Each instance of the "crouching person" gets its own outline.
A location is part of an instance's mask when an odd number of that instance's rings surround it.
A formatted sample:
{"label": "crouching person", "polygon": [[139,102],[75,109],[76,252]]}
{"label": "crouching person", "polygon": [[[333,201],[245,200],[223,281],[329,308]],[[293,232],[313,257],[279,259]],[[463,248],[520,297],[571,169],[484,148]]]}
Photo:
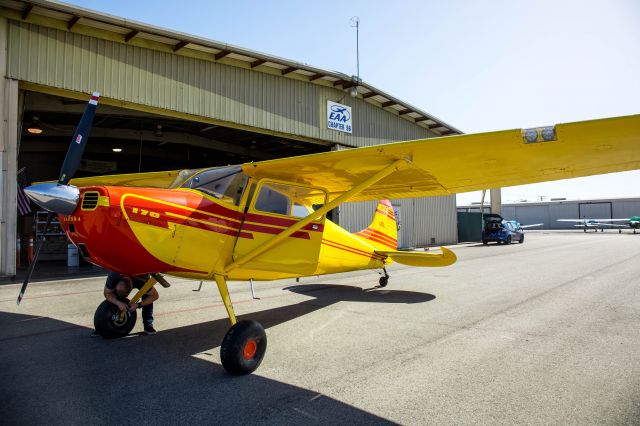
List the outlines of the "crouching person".
{"label": "crouching person", "polygon": [[[121,300],[128,297],[131,292],[134,288],[141,289],[147,281],[150,276],[135,276],[131,277],[122,275],[116,272],[110,272],[107,278],[104,289],[104,295],[105,299],[117,306],[122,311],[126,310],[133,311],[137,309],[142,309],[142,315],[144,331],[147,335],[155,335],[156,331],[153,326],[154,319],[153,316],[153,304],[159,297],[157,290],[153,287],[144,295],[138,303],[133,303],[127,304]],[[94,330],[93,335],[99,335]]]}

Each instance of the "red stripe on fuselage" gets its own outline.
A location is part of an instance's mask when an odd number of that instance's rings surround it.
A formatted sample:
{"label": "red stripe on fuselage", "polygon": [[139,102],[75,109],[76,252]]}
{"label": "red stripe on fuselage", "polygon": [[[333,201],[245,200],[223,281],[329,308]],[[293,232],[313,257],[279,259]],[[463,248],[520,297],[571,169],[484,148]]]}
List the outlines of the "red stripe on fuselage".
{"label": "red stripe on fuselage", "polygon": [[321,243],[333,248],[334,248],[354,254],[370,258],[376,260],[382,260],[384,257],[374,254],[376,253],[365,252],[358,249],[340,244],[329,240],[323,239]]}

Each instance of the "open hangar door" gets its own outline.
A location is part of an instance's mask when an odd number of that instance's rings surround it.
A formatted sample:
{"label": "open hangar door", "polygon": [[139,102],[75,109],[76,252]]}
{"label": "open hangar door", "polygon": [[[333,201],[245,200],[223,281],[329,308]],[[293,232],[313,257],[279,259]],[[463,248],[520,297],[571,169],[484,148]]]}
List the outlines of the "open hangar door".
{"label": "open hangar door", "polygon": [[[329,146],[264,134],[203,122],[192,121],[105,105],[99,105],[80,168],[75,177],[211,167],[328,151]],[[23,104],[22,125],[18,156],[19,181],[27,185],[39,181],[56,180],[72,136],[87,102],[34,92],[23,92]],[[40,254],[40,260],[48,261],[37,268],[66,269],[68,263],[75,264],[76,255],[73,249],[69,250],[66,238],[55,223],[47,231],[47,240]],[[31,202],[32,212],[18,217],[17,225],[20,238],[20,267],[27,267],[29,260],[29,240],[44,232],[45,213],[36,211],[37,206]]]}

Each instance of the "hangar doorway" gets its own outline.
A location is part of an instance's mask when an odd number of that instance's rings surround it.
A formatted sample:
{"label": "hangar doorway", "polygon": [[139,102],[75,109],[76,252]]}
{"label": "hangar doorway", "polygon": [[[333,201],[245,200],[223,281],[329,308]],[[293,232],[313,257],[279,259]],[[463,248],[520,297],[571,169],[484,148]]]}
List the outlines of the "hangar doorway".
{"label": "hangar doorway", "polygon": [[[81,166],[75,177],[199,168],[235,164],[329,151],[329,145],[305,142],[294,139],[203,122],[185,120],[163,115],[99,104]],[[19,181],[25,185],[41,181],[56,180],[74,130],[86,106],[87,102],[35,92],[26,91],[21,93],[23,102],[22,122],[18,150]],[[78,268],[72,265],[79,261],[59,227],[55,223],[47,230],[47,241],[41,251],[37,270],[53,272],[53,274],[77,273]],[[32,202],[31,212],[18,216],[17,229],[19,236],[17,244],[20,248],[20,267],[23,271],[29,264],[30,240],[35,241],[44,230],[44,216]]]}

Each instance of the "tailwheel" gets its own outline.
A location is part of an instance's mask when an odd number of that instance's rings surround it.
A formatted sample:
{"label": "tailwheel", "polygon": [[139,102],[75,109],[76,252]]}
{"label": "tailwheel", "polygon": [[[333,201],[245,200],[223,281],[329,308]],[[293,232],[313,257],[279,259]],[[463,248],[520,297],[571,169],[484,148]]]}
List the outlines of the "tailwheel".
{"label": "tailwheel", "polygon": [[[129,334],[135,325],[137,318],[137,312],[133,311],[121,312],[115,304],[105,300],[98,306],[94,315],[94,326],[97,333],[104,338],[111,339],[123,337]],[[121,299],[125,303],[129,303],[129,299]]]}
{"label": "tailwheel", "polygon": [[260,364],[266,351],[267,345],[267,339],[265,331],[261,324],[254,320],[242,320],[233,325],[226,334],[222,342],[221,349],[221,358],[222,364],[226,371],[233,375],[243,375],[248,374],[256,370]]}
{"label": "tailwheel", "polygon": [[386,267],[383,267],[382,270],[384,275],[379,279],[379,283],[380,287],[386,287],[388,283],[389,275],[386,269]]}

